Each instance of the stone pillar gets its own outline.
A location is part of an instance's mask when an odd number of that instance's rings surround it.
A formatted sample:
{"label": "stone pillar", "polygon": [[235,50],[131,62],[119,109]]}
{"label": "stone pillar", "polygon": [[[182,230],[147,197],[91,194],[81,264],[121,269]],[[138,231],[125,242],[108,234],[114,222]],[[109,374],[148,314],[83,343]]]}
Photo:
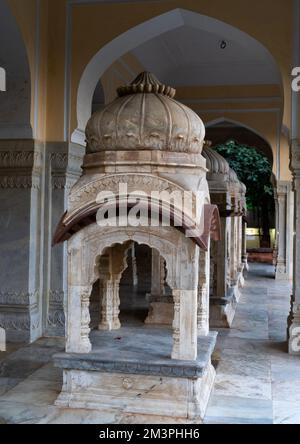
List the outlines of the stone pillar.
{"label": "stone pillar", "polygon": [[238,221],[237,212],[238,210],[236,204],[236,197],[232,198],[232,207],[231,230],[231,236],[230,247],[230,283],[231,287],[236,287],[238,283],[238,275],[237,240],[237,225]]}
{"label": "stone pillar", "polygon": [[53,142],[46,144],[45,196],[44,199],[45,205],[44,222],[45,228],[44,256],[43,263],[44,267],[43,272],[43,279],[44,283],[43,288],[44,299],[43,310],[44,314],[43,319],[43,327],[44,333],[48,336],[64,336],[65,326],[65,312],[67,289],[67,245],[63,244],[52,247],[52,237],[61,216],[65,211],[67,207],[67,201],[70,190],[81,174],[81,166],[84,153],[83,147],[73,144]]}
{"label": "stone pillar", "polygon": [[210,264],[209,255],[210,253],[200,249],[199,260],[199,272],[198,291],[197,314],[197,332],[198,336],[207,336],[209,333],[209,312],[210,306],[209,283],[210,269],[209,271]]}
{"label": "stone pillar", "polygon": [[2,328],[0,328],[0,351],[6,351],[6,337],[5,330]]}
{"label": "stone pillar", "polygon": [[242,262],[244,266],[244,269],[249,270],[248,260],[247,247],[247,223],[245,219],[243,217],[242,222]]}
{"label": "stone pillar", "polygon": [[[293,279],[293,293],[291,299],[291,311],[288,320],[288,344],[290,353],[300,355],[300,91],[292,90],[292,115],[291,142],[290,165],[293,177],[294,201],[294,256]],[[293,0],[293,67],[300,67],[300,0]]]}
{"label": "stone pillar", "polygon": [[120,304],[119,291],[119,286],[120,280],[118,275],[111,278],[103,281],[103,283],[100,287],[102,291],[101,316],[101,321],[99,325],[99,330],[104,330],[108,331],[120,329],[121,325],[119,319],[119,315],[120,311],[119,308]]}
{"label": "stone pillar", "polygon": [[244,269],[244,264],[242,260],[242,244],[243,240],[242,227],[242,211],[240,207],[239,211],[239,215],[237,217],[237,260],[238,280],[238,284],[240,287],[244,287],[245,282],[243,273]]}
{"label": "stone pillar", "polygon": [[291,187],[291,183],[287,181],[278,181],[277,186],[276,193],[278,205],[277,236],[277,247],[278,251],[277,255],[276,274],[276,279],[281,280],[286,280],[290,278],[290,273],[289,269],[290,263],[290,258],[292,254],[291,248],[290,233],[289,227],[293,226],[292,225],[292,221],[290,219],[290,204],[289,206],[290,199]]}
{"label": "stone pillar", "polygon": [[151,280],[151,295],[154,296],[163,296],[164,294],[164,278],[165,274],[164,265],[164,260],[160,255],[158,251],[154,249],[152,249],[152,257]]}
{"label": "stone pillar", "polygon": [[154,249],[152,249],[152,257],[151,280],[151,293],[152,294],[148,295],[149,301],[149,312],[147,317],[145,321],[146,324],[167,325],[171,325],[174,317],[174,305],[172,296],[165,295],[165,261],[163,257]]}
{"label": "stone pillar", "polygon": [[293,293],[291,299],[291,309],[288,321],[289,354],[300,354],[300,139],[292,140],[291,155],[291,167],[294,179],[293,181],[295,202],[294,200],[295,223],[294,254],[294,265],[293,288]]}
{"label": "stone pillar", "polygon": [[[184,251],[180,250],[177,254],[177,259],[176,270],[174,274],[169,270],[172,275],[170,283],[174,300],[173,338],[172,360],[196,360],[198,355],[197,344],[197,316],[199,304],[198,301],[199,271],[200,257],[202,250],[191,241],[188,250]],[[209,276],[209,247],[208,252],[204,252],[204,257],[208,259],[206,263],[207,278],[206,282],[208,288]],[[207,288],[207,296],[203,306],[203,312],[208,307],[209,293]],[[207,315],[203,321],[203,330],[208,323]]]}
{"label": "stone pillar", "polygon": [[70,286],[68,294],[68,308],[67,331],[66,353],[89,353],[92,349],[89,337],[90,329],[89,325],[90,323],[90,314],[89,312],[90,298],[92,287],[86,286],[76,286]]}
{"label": "stone pillar", "polygon": [[197,356],[197,319],[196,315],[197,311],[197,290],[173,290],[174,304],[173,338],[173,342],[172,359],[181,360],[196,360]]}
{"label": "stone pillar", "polygon": [[43,178],[44,164],[43,145],[31,140],[0,140],[0,243],[1,247],[0,264],[0,327],[6,331],[6,339],[10,342],[33,342],[42,335],[42,294],[41,258],[43,247]]}
{"label": "stone pillar", "polygon": [[293,277],[294,255],[294,197],[293,186],[292,181],[289,185],[289,191],[287,199],[287,261],[288,279],[292,281]]}
{"label": "stone pillar", "polygon": [[138,278],[137,261],[135,248],[135,244],[133,241],[131,250],[132,268],[132,274],[133,286],[136,290],[138,287]]}
{"label": "stone pillar", "polygon": [[127,256],[128,250],[132,247],[127,244],[122,245],[118,245],[109,249],[108,253],[101,257],[99,267],[100,265],[100,299],[101,297],[100,306],[100,322],[98,328],[100,330],[104,330],[108,331],[120,329],[121,325],[119,320],[120,306],[119,287],[123,272],[127,269]]}
{"label": "stone pillar", "polygon": [[90,331],[90,327],[89,327],[91,319],[90,318],[90,313],[89,309],[90,303],[90,297],[91,293],[90,289],[85,289],[87,290],[82,291],[80,297],[81,295],[81,315],[80,338],[80,353],[89,353],[92,348],[91,343],[89,337]]}
{"label": "stone pillar", "polygon": [[67,290],[67,260],[66,245],[59,245],[52,249],[52,236],[59,220],[66,208],[67,197],[70,189],[81,173],[80,167],[84,151],[83,147],[65,143],[39,143],[33,140],[2,140],[0,144],[0,202],[1,206],[0,231],[1,256],[0,261],[0,326],[6,330],[7,340],[15,342],[33,342],[44,334],[48,336],[63,336],[65,328],[64,308]]}
{"label": "stone pillar", "polygon": [[277,182],[276,178],[274,174],[272,174],[271,179],[271,183],[273,187],[274,195],[275,215],[275,238],[273,248],[273,265],[276,267],[278,252],[278,214],[279,212],[277,194]]}

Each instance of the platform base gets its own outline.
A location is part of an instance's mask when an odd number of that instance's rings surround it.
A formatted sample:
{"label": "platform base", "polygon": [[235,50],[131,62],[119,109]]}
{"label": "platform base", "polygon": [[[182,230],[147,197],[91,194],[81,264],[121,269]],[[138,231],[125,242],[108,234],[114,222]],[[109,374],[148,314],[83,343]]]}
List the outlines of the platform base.
{"label": "platform base", "polygon": [[58,407],[88,409],[120,409],[121,413],[166,416],[184,418],[192,420],[198,419],[200,420],[204,417],[215,377],[215,371],[210,363],[201,378],[178,378],[123,374],[109,374],[97,372],[70,370],[64,370],[64,383],[62,391],[55,403]]}
{"label": "platform base", "polygon": [[165,416],[201,421],[205,414],[215,377],[215,371],[211,363],[211,356],[215,346],[216,338],[216,333],[211,333],[206,337],[198,338],[198,361],[182,361],[166,358],[149,359],[143,354],[139,360],[136,354],[131,354],[127,351],[127,356],[123,358],[122,353],[117,356],[107,355],[98,351],[87,354],[72,354],[64,353],[54,356],[55,365],[63,369],[64,379],[62,391],[55,403],[58,407],[100,410],[113,409],[128,414]]}

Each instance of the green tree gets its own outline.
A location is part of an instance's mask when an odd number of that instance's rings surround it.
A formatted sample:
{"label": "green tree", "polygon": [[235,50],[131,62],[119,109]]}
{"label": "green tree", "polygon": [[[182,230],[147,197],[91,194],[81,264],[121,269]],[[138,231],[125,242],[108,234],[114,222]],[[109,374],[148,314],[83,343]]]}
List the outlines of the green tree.
{"label": "green tree", "polygon": [[270,163],[266,156],[259,152],[256,148],[241,144],[233,140],[230,140],[223,144],[218,145],[213,148],[226,159],[231,167],[237,174],[239,180],[245,184],[247,188],[247,208],[257,214],[258,221],[262,231],[262,240],[266,242],[269,237],[270,221],[270,216],[274,211],[274,201],[273,188],[270,181],[272,173],[272,168]]}

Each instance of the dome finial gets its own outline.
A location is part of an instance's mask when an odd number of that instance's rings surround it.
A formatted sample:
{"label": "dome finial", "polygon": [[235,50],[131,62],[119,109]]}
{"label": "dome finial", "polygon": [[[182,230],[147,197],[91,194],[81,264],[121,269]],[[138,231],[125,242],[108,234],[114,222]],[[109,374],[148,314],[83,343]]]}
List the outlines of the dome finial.
{"label": "dome finial", "polygon": [[155,75],[149,72],[145,71],[137,76],[135,80],[129,85],[120,87],[117,90],[119,97],[127,95],[143,93],[147,93],[160,94],[173,98],[176,93],[175,89],[162,83],[157,79]]}

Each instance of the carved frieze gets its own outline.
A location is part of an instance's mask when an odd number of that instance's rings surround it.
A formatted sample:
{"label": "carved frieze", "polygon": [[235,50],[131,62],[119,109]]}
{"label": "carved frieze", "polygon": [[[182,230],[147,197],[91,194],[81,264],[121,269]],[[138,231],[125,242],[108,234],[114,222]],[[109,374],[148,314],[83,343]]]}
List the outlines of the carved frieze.
{"label": "carved frieze", "polygon": [[51,169],[51,175],[52,189],[57,190],[70,190],[73,186],[80,176],[81,172],[82,156],[77,156],[70,154],[66,152],[51,152],[49,155],[49,162]]}
{"label": "carved frieze", "polygon": [[32,189],[30,188],[39,189],[40,187],[40,179],[42,160],[42,153],[39,151],[0,151],[0,189]]}
{"label": "carved frieze", "polygon": [[57,290],[49,290],[48,306],[48,310],[47,321],[48,327],[59,328],[65,328],[65,312],[64,310],[65,294],[63,291]]}
{"label": "carved frieze", "polygon": [[6,330],[23,331],[37,330],[40,326],[40,321],[39,312],[31,313],[29,312],[24,312],[6,313],[0,312],[0,327]]}
{"label": "carved frieze", "polygon": [[120,184],[126,184],[127,186],[128,194],[137,190],[143,191],[149,194],[153,191],[160,192],[167,191],[168,193],[179,192],[183,193],[184,191],[181,187],[171,182],[152,175],[140,174],[114,174],[116,175],[107,176],[93,181],[78,189],[73,191],[70,196],[69,201],[73,209],[83,205],[88,202],[92,201],[96,201],[99,192],[104,191],[111,191],[117,195],[118,193]]}
{"label": "carved frieze", "polygon": [[2,311],[9,307],[17,307],[26,309],[30,308],[34,310],[38,305],[39,292],[32,293],[20,292],[15,292],[7,291],[5,292],[0,292],[0,305]]}

